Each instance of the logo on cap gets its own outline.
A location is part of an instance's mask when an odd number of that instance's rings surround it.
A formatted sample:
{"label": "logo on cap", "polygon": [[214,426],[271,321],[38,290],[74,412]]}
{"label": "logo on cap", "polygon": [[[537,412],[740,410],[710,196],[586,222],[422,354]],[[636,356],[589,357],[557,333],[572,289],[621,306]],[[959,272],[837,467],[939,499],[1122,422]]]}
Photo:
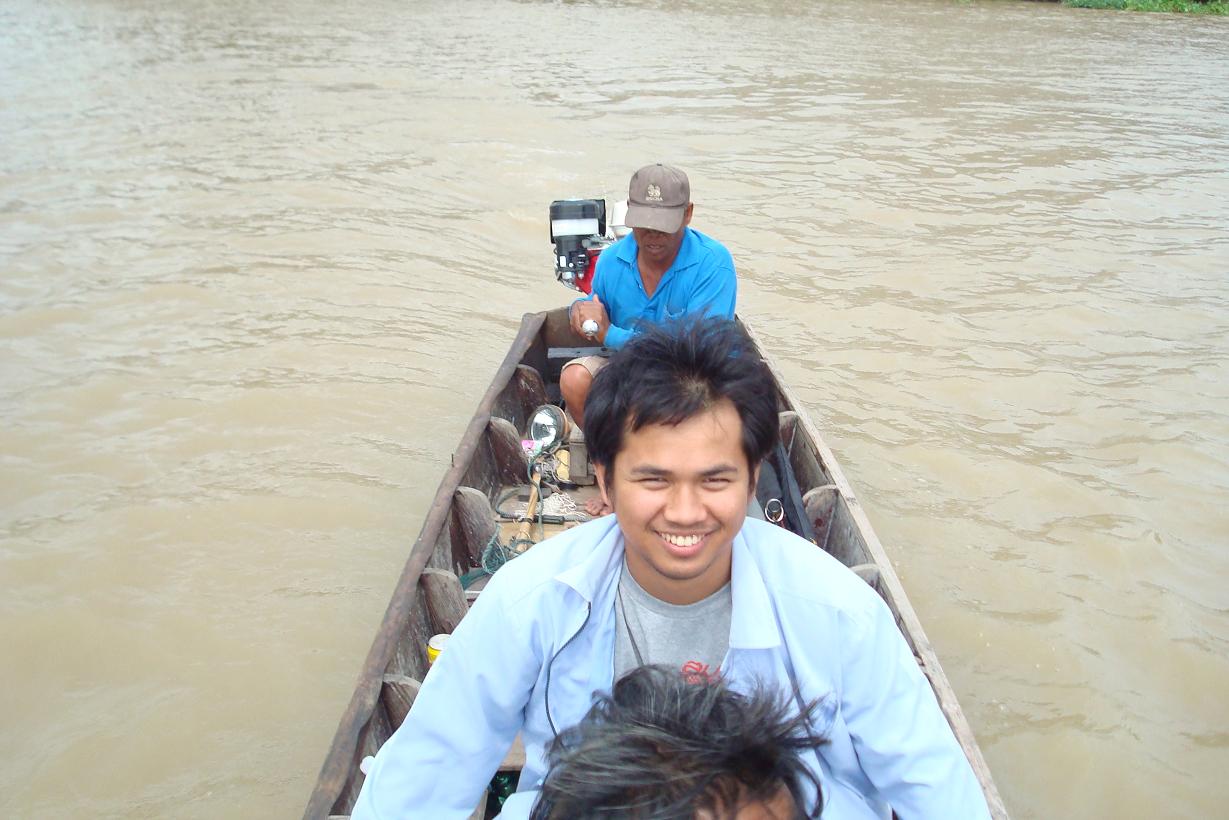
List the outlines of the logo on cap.
{"label": "logo on cap", "polygon": [[646,201],[650,201],[661,202],[663,198],[662,199],[661,189],[656,185],[650,183],[647,187],[646,196]]}

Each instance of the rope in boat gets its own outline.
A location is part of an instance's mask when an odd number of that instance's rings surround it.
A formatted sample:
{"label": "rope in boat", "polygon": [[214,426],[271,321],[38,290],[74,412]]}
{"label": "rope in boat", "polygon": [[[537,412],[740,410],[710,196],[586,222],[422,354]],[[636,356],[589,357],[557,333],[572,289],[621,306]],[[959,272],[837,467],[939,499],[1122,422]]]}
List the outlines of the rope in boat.
{"label": "rope in boat", "polygon": [[492,575],[517,554],[508,546],[504,546],[497,531],[492,536],[482,551],[479,564],[486,574]]}
{"label": "rope in boat", "polygon": [[497,529],[480,552],[479,567],[466,573],[460,577],[462,587],[466,589],[481,577],[492,575],[517,554],[507,545],[503,544]]}
{"label": "rope in boat", "polygon": [[[480,553],[480,568],[469,572],[461,577],[462,588],[467,588],[477,579],[486,575],[494,575],[501,567],[536,543],[533,539],[519,535],[515,536],[506,544],[501,540],[498,527]],[[541,471],[535,469],[535,465],[531,463],[528,471],[530,483],[537,491],[533,495],[540,499]],[[538,514],[539,540],[545,537],[543,514],[545,503],[540,501],[534,504]],[[504,502],[510,493],[505,493],[497,503],[497,508]],[[529,515],[530,527],[534,516],[526,508],[525,513]],[[513,520],[522,520],[526,516],[522,515]],[[512,492],[519,492],[519,488],[513,488]]]}
{"label": "rope in boat", "polygon": [[[588,513],[583,512],[572,496],[563,491],[556,491],[541,502],[539,520],[553,524],[562,524],[570,522],[582,522],[589,519]],[[502,520],[515,521],[523,519],[526,513],[526,505],[521,504],[504,507],[507,501],[520,492],[521,487],[513,487],[502,494],[496,506],[496,512]]]}

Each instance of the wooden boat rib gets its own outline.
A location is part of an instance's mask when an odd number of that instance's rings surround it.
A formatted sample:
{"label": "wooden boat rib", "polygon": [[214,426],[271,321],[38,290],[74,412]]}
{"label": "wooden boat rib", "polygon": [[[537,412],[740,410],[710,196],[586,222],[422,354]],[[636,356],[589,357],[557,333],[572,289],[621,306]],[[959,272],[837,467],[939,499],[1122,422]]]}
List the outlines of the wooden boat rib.
{"label": "wooden boat rib", "polygon": [[[564,357],[551,356],[552,349],[586,344],[569,329],[565,309],[525,315],[515,340],[466,429],[410,553],[328,753],[304,815],[311,819],[349,816],[362,783],[361,760],[376,753],[404,718],[428,666],[426,647],[431,635],[451,632],[468,608],[458,577],[480,565],[481,553],[498,526],[493,509],[505,488],[525,484],[527,461],[519,442],[530,412],[550,399],[558,400],[557,382]],[[867,517],[833,455],[767,356],[781,398],[781,434],[819,545],[867,580],[888,604],[980,782],[995,820],[1006,820],[1007,814],[988,768],[946,675]],[[516,770],[522,762],[513,751],[500,769]],[[483,817],[481,806],[473,816]]]}

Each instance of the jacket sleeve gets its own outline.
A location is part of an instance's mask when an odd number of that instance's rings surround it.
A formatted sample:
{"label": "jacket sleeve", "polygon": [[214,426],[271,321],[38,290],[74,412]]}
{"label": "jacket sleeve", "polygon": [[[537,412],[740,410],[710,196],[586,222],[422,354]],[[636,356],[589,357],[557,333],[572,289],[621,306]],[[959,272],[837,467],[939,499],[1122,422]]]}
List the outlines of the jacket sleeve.
{"label": "jacket sleeve", "polygon": [[863,771],[901,820],[942,817],[954,820],[989,820],[989,811],[978,780],[946,720],[931,689],[885,603],[874,594],[874,605],[852,624],[842,649],[843,656],[841,709]]}
{"label": "jacket sleeve", "polygon": [[363,785],[352,815],[355,820],[389,820],[407,818],[468,818],[523,723],[525,707],[541,667],[540,647],[527,618],[509,618],[504,610],[504,598],[492,594],[498,575],[464,618],[429,671],[404,723],[379,750]]}

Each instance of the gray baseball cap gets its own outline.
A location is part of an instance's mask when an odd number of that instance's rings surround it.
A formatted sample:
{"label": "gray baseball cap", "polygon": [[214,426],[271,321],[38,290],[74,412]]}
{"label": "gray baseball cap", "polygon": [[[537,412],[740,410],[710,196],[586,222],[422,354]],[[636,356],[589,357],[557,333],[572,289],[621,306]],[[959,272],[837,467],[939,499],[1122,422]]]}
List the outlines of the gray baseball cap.
{"label": "gray baseball cap", "polygon": [[686,208],[690,201],[690,189],[687,175],[680,169],[659,163],[642,167],[632,176],[629,188],[628,208],[624,223],[628,227],[650,229],[673,234],[682,228]]}

